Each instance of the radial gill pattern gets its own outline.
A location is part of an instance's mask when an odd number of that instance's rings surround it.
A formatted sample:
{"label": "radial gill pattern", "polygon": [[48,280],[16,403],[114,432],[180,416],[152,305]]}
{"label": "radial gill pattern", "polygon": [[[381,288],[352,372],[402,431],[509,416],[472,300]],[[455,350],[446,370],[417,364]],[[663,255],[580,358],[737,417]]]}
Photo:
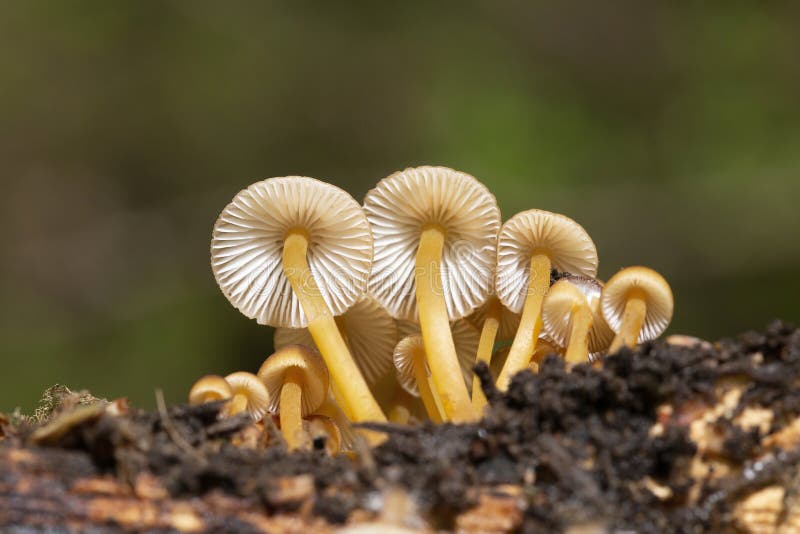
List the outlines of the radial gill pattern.
{"label": "radial gill pattern", "polygon": [[500,213],[495,198],[486,187],[470,175],[443,167],[419,167],[398,172],[382,180],[365,198],[364,209],[371,224],[375,242],[375,254],[369,291],[396,319],[417,320],[417,308],[415,294],[415,262],[421,231],[426,225],[439,225],[446,234],[441,265],[442,287],[450,320],[464,317],[485,301],[491,288],[491,273],[494,266],[496,241],[500,220]]}
{"label": "radial gill pattern", "polygon": [[211,247],[212,271],[223,293],[234,306],[247,316],[267,325],[299,328],[306,326],[307,320],[282,268],[283,244],[288,230],[301,230],[307,233],[309,240],[307,259],[322,296],[334,315],[342,314],[366,292],[372,260],[372,240],[369,225],[358,203],[346,192],[334,186],[311,178],[300,177],[268,178],[241,191],[221,213],[214,227]]}
{"label": "radial gill pattern", "polygon": [[517,313],[521,313],[528,288],[530,265],[532,254],[538,251],[546,253],[550,258],[552,267],[558,270],[590,277],[596,277],[598,262],[596,247],[586,231],[575,221],[565,216],[542,210],[533,209],[516,214],[503,225],[498,242],[496,291],[499,298],[508,308]]}

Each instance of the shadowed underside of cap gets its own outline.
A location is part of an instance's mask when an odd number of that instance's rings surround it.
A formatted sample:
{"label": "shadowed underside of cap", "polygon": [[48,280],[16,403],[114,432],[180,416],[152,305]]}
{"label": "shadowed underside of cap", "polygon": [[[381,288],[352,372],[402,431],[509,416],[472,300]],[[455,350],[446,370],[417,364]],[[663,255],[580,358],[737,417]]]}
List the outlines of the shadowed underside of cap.
{"label": "shadowed underside of cap", "polygon": [[[341,321],[344,328],[347,342],[354,360],[368,384],[374,384],[391,371],[393,351],[398,338],[395,322],[383,308],[372,297],[366,296],[357,302],[342,315],[337,318],[337,322]],[[311,335],[307,328],[276,328],[274,338],[275,349],[294,344],[304,345],[314,348],[315,344]]]}
{"label": "shadowed underside of cap", "polygon": [[365,197],[364,208],[371,225],[375,241],[375,254],[370,283],[370,292],[396,319],[417,320],[417,307],[415,295],[415,262],[422,229],[427,225],[438,225],[446,231],[441,264],[442,285],[449,318],[454,319],[464,317],[485,301],[491,289],[491,273],[494,267],[496,239],[500,223],[500,213],[495,198],[486,187],[470,175],[444,167],[417,167],[398,172],[382,180]]}
{"label": "shadowed underside of cap", "polygon": [[306,317],[282,268],[283,241],[290,230],[302,229],[309,237],[307,261],[324,299],[334,316],[343,313],[365,293],[372,263],[372,239],[369,225],[358,203],[346,192],[332,185],[307,177],[285,177],[262,180],[241,191],[221,213],[214,227],[211,245],[211,264],[214,275],[223,293],[233,305],[248,317],[256,319],[260,324],[297,328],[307,326]]}
{"label": "shadowed underside of cap", "polygon": [[531,256],[536,252],[546,253],[550,258],[551,266],[559,271],[591,277],[596,276],[598,263],[596,247],[587,232],[575,221],[563,215],[541,210],[534,209],[516,214],[503,225],[498,239],[496,292],[503,304],[516,313],[521,313],[529,284]]}
{"label": "shadowed underside of cap", "polygon": [[[503,341],[513,338],[520,324],[521,314],[513,312],[500,303],[501,310],[498,330],[496,336],[496,341]],[[486,303],[480,307],[467,318],[476,328],[482,328],[485,320],[488,307],[491,303]]]}
{"label": "shadowed underside of cap", "polygon": [[[463,376],[468,388],[471,388],[472,382],[472,370],[475,364],[475,359],[480,336],[480,332],[471,323],[465,319],[460,319],[451,323],[451,327],[456,353]],[[410,336],[415,336],[421,334],[420,326],[414,322],[408,321],[397,321],[397,329],[398,337],[402,340]],[[406,388],[409,393],[418,396],[418,391]],[[395,349],[395,365],[397,368],[397,349]]]}
{"label": "shadowed underside of cap", "polygon": [[653,339],[661,335],[669,324],[672,318],[674,302],[671,288],[664,278],[657,272],[647,267],[629,267],[619,271],[606,282],[601,299],[601,307],[603,315],[610,327],[616,332],[620,329],[627,299],[631,291],[639,289],[645,295],[646,309],[645,319],[637,340],[638,344]]}

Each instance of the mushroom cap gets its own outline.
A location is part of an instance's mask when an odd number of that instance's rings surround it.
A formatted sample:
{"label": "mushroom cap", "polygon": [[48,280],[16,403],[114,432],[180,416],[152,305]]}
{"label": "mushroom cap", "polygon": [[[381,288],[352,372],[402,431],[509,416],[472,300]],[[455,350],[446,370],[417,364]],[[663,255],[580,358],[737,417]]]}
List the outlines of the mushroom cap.
{"label": "mushroom cap", "polygon": [[[364,296],[344,313],[336,318],[338,323],[342,324],[346,334],[346,340],[352,356],[362,374],[369,385],[375,384],[393,368],[392,357],[397,338],[397,331],[395,322],[385,309],[372,297]],[[295,329],[278,327],[275,331],[274,344],[276,349],[293,344],[297,344],[316,347],[308,328]]]}
{"label": "mushroom cap", "polygon": [[516,214],[503,224],[498,240],[496,292],[502,303],[514,312],[521,314],[528,288],[531,258],[534,252],[544,252],[549,256],[552,267],[561,271],[593,277],[597,275],[598,259],[595,245],[586,231],[578,223],[566,216],[542,210],[533,209]]}
{"label": "mushroom cap", "polygon": [[544,330],[557,346],[566,346],[571,328],[571,315],[573,306],[581,304],[583,299],[589,307],[592,315],[592,325],[588,337],[589,353],[594,354],[606,350],[613,340],[614,333],[603,318],[600,308],[600,299],[603,286],[601,282],[593,278],[583,276],[571,275],[558,280],[551,288],[544,300],[542,312],[542,321]]}
{"label": "mushroom cap", "polygon": [[[412,350],[418,347],[424,351],[424,345],[419,324],[407,321],[397,321],[398,336],[402,339],[395,347],[393,358],[399,384],[410,394],[418,397],[419,393],[414,375],[412,363]],[[480,333],[470,322],[464,319],[460,319],[451,323],[451,327],[456,353],[463,376],[469,390],[472,385],[472,372],[475,362]],[[430,373],[426,361],[426,372]]]}
{"label": "mushroom cap", "polygon": [[289,230],[304,230],[309,236],[307,260],[322,296],[334,315],[342,314],[366,292],[372,261],[372,239],[369,223],[359,205],[349,194],[335,186],[308,177],[280,177],[260,181],[239,192],[221,213],[214,226],[211,244],[211,265],[217,283],[230,302],[245,315],[267,325],[299,328],[307,325],[307,318],[283,270],[282,259],[284,241]]}
{"label": "mushroom cap", "polygon": [[341,448],[342,444],[342,432],[332,418],[319,414],[310,414],[304,418],[302,423],[303,429],[307,431],[313,441],[319,438],[323,438],[326,440],[325,447],[328,453],[332,455],[336,454]]}
{"label": "mushroom cap", "polygon": [[626,268],[619,271],[606,282],[601,298],[601,307],[604,318],[613,331],[618,332],[621,326],[623,314],[629,293],[633,290],[641,290],[645,297],[646,307],[646,316],[637,340],[638,343],[657,338],[667,327],[671,321],[673,312],[674,302],[672,291],[666,280],[658,272],[646,267],[636,266]]}
{"label": "mushroom cap", "polygon": [[441,261],[442,288],[449,318],[453,320],[466,316],[486,300],[491,290],[491,274],[494,268],[497,235],[500,224],[500,212],[494,195],[471,175],[444,167],[424,166],[397,172],[382,180],[365,196],[364,209],[371,225],[375,241],[375,254],[370,283],[370,292],[395,318],[416,321],[418,317],[415,289],[415,262],[422,229],[429,224],[440,225],[446,232]]}
{"label": "mushroom cap", "polygon": [[190,390],[189,395],[189,403],[193,405],[228,399],[233,396],[233,391],[230,384],[223,377],[216,375],[206,375],[196,381]]}
{"label": "mushroom cap", "polygon": [[[501,311],[498,330],[496,336],[496,341],[505,341],[514,337],[519,326],[521,318],[521,314],[513,312],[501,303]],[[486,312],[489,304],[488,302],[481,306],[472,313],[467,319],[471,324],[480,330],[483,326],[486,316]]]}
{"label": "mushroom cap", "polygon": [[329,385],[329,372],[322,357],[315,349],[302,345],[288,345],[278,350],[264,361],[257,374],[270,393],[272,399],[270,410],[274,413],[279,412],[280,395],[285,379],[285,374],[288,369],[295,368],[303,373],[305,381],[302,387],[302,396],[301,412],[303,416],[312,413],[320,407],[327,397]]}
{"label": "mushroom cap", "polygon": [[254,420],[260,420],[266,413],[270,405],[270,396],[267,389],[257,376],[251,373],[242,371],[231,373],[224,378],[230,385],[234,396],[241,393],[247,397],[247,411]]}

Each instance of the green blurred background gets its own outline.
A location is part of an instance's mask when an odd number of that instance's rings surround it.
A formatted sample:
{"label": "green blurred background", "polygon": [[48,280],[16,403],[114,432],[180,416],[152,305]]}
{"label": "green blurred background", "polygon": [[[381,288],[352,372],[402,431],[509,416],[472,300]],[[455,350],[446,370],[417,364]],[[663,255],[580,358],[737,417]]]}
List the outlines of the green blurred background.
{"label": "green blurred background", "polygon": [[163,387],[168,400],[183,400],[192,381],[203,373],[254,370],[271,349],[272,331],[240,315],[218,291],[209,267],[209,239],[214,218],[238,190],[261,178],[291,174],[314,176],[347,188],[359,201],[376,180],[408,165],[443,164],[474,174],[495,192],[505,217],[534,206],[567,214],[585,226],[599,246],[603,279],[625,265],[644,263],[664,272],[676,294],[676,314],[670,331],[714,338],[762,326],[773,316],[800,321],[800,214],[800,3],[675,3],[635,0],[608,2],[340,2],[62,1],[8,1],[0,3],[0,136],[2,240],[0,330],[0,410],[32,409],[44,388],[57,382],[110,397],[127,396],[138,405],[153,406],[153,389]]}

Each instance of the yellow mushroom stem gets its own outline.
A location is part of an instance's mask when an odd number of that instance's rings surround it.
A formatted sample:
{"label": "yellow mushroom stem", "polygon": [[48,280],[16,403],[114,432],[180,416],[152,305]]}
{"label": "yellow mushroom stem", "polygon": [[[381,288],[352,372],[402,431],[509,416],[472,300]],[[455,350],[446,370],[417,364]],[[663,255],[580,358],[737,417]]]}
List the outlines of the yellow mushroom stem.
{"label": "yellow mushroom stem", "polygon": [[423,228],[417,253],[415,274],[416,294],[421,330],[427,358],[435,389],[443,406],[447,419],[456,422],[464,422],[477,419],[477,414],[472,406],[469,395],[459,364],[449,323],[440,270],[445,234],[444,230],[438,225],[430,225]]}
{"label": "yellow mushroom stem", "polygon": [[304,380],[303,374],[299,369],[293,368],[288,368],[284,374],[284,382],[281,388],[279,403],[279,411],[281,431],[286,441],[289,450],[294,450],[300,447],[303,442],[303,433],[301,407],[302,405],[302,384]]}
{"label": "yellow mushroom stem", "polygon": [[[303,309],[308,321],[308,329],[327,365],[332,381],[336,385],[337,399],[348,418],[356,422],[385,422],[386,418],[374,398],[354,361],[331,313],[314,278],[307,261],[308,236],[303,230],[293,230],[288,233],[285,240],[283,252],[283,269]],[[371,434],[370,442],[377,438],[378,434]]]}
{"label": "yellow mushroom stem", "polygon": [[[484,362],[489,366],[491,358],[496,337],[499,327],[502,310],[502,305],[497,297],[492,296],[487,305],[484,322],[482,326],[476,358],[476,362]],[[473,377],[472,398],[472,404],[477,413],[481,413],[486,405],[487,401],[480,384],[481,383],[477,375]]]}
{"label": "yellow mushroom stem", "polygon": [[508,387],[512,376],[528,366],[535,349],[542,325],[541,320],[541,312],[543,299],[550,287],[550,276],[551,262],[549,256],[545,253],[534,253],[531,258],[528,287],[521,318],[520,323],[505,363],[497,380],[498,389],[505,391]]}
{"label": "yellow mushroom stem", "polygon": [[584,363],[588,361],[588,341],[589,335],[592,325],[592,314],[588,305],[584,303],[574,308],[572,312],[569,338],[564,360],[572,364]]}
{"label": "yellow mushroom stem", "polygon": [[411,417],[411,412],[414,401],[414,397],[407,392],[403,387],[397,385],[394,397],[391,402],[388,414],[388,418],[390,422],[400,424],[408,424]]}
{"label": "yellow mushroom stem", "polygon": [[638,289],[633,289],[628,294],[619,331],[617,333],[609,348],[609,353],[614,353],[620,350],[624,346],[631,348],[635,347],[646,316],[646,298],[644,292]]}
{"label": "yellow mushroom stem", "polygon": [[238,393],[233,396],[230,402],[228,409],[229,416],[235,415],[246,411],[248,403],[248,400],[246,395],[242,393]]}
{"label": "yellow mushroom stem", "polygon": [[[426,367],[426,351],[420,347],[412,349],[412,365],[419,392],[424,406],[429,417],[433,422],[438,424],[444,422],[445,418],[444,406],[436,393],[432,387],[432,377],[428,375]],[[459,377],[462,376],[459,370]]]}

